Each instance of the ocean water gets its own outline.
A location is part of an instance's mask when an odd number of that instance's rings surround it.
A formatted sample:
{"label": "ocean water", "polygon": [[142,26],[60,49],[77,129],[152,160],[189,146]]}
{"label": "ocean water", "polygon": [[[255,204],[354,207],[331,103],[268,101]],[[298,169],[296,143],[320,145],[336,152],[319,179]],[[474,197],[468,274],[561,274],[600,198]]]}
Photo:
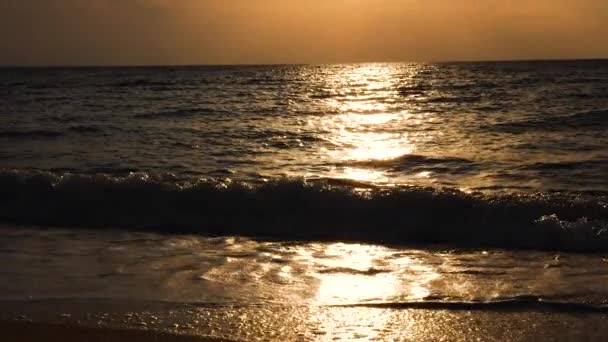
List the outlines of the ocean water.
{"label": "ocean water", "polygon": [[285,304],[307,307],[343,306],[370,310],[433,309],[505,309],[605,312],[608,239],[608,61],[569,61],[418,64],[371,64],[280,66],[213,66],[116,68],[0,68],[0,207],[2,271],[2,300],[103,299],[238,305]]}
{"label": "ocean water", "polygon": [[311,66],[279,66],[3,69],[0,78],[0,95],[1,217],[4,222],[41,225],[138,229],[223,235],[228,234],[303,239],[340,239],[401,244],[438,243],[585,251],[608,249],[606,229],[608,181],[608,61],[568,61],[558,62],[419,64],[370,64]]}

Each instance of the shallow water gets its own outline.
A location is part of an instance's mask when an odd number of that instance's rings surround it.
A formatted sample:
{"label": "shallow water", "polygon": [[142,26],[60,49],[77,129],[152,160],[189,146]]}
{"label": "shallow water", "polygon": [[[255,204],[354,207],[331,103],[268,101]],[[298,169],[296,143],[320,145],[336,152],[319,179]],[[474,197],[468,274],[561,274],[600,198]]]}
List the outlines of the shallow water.
{"label": "shallow water", "polygon": [[273,241],[256,241],[238,237],[210,238],[180,235],[172,236],[111,230],[103,231],[47,230],[3,227],[0,238],[0,287],[2,308],[0,318],[30,320],[89,326],[155,330],[243,340],[414,340],[418,341],[449,340],[490,340],[521,341],[540,338],[544,340],[602,340],[608,309],[605,305],[608,294],[604,285],[608,276],[606,259],[599,255],[497,250],[462,250],[401,248],[349,243],[300,243]]}
{"label": "shallow water", "polygon": [[[600,255],[592,255],[500,250],[463,250],[398,248],[366,244],[340,243],[306,243],[259,241],[236,237],[217,238],[183,235],[169,236],[146,233],[24,229],[4,228],[0,245],[2,281],[0,285],[3,300],[24,300],[73,299],[86,300],[105,299],[197,304],[202,305],[259,305],[282,304],[311,306],[354,306],[365,305],[391,308],[458,308],[458,302],[466,309],[488,309],[505,307],[543,309],[543,304],[536,301],[601,305],[608,299],[608,293],[604,285],[608,281],[607,260]],[[564,307],[575,311],[576,307]],[[427,307],[419,302],[428,302]]]}
{"label": "shallow water", "polygon": [[441,243],[457,245],[585,251],[608,250],[608,172],[608,61],[590,61],[420,64],[373,64],[294,66],[3,69],[0,75],[0,142],[1,222],[47,226],[137,229],[222,235],[270,236],[296,240],[324,239],[393,243]]}

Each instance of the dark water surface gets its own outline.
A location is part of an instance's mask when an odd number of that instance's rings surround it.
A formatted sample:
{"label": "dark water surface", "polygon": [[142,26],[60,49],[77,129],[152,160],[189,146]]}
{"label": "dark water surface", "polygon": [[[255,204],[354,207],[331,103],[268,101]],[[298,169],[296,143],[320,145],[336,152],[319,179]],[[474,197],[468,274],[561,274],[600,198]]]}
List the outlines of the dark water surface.
{"label": "dark water surface", "polygon": [[566,61],[552,62],[282,66],[1,69],[0,78],[0,139],[3,222],[66,226],[115,227],[182,232],[279,237],[289,239],[341,239],[398,243],[442,243],[587,251],[608,249],[606,193],[608,189],[608,61]]}
{"label": "dark water surface", "polygon": [[3,69],[0,75],[2,157],[5,168],[93,174],[125,175],[132,171],[159,175],[172,174],[179,179],[221,177],[254,182],[280,177],[339,178],[384,185],[407,184],[473,190],[512,191],[608,191],[608,134],[608,62],[602,61],[563,62],[427,64],[381,64],[306,66],[38,69]]}
{"label": "dark water surface", "polygon": [[[482,340],[488,336],[510,341],[579,336],[601,339],[601,330],[580,328],[606,325],[608,253],[608,61],[552,62],[201,67],[0,69],[0,300],[5,307],[0,316],[40,310],[52,316],[78,306],[83,317],[74,321],[174,330],[182,326],[202,334],[225,338],[279,340],[345,339]],[[117,307],[121,310],[91,315],[105,307]]]}

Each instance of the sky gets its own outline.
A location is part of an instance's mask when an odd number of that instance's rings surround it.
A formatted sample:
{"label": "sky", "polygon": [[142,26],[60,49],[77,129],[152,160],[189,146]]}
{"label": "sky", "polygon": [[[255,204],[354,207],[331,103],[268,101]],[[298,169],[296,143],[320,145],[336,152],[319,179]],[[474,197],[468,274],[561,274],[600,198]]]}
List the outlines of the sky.
{"label": "sky", "polygon": [[0,0],[0,65],[168,65],[191,64],[263,64],[418,61],[608,58],[608,0]]}

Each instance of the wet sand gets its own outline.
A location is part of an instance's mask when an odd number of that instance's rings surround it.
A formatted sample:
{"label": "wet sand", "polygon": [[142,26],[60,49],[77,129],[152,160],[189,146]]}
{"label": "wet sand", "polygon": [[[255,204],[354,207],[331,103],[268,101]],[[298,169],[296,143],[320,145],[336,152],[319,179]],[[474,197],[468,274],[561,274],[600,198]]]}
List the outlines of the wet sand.
{"label": "wet sand", "polygon": [[[521,313],[514,315],[492,315],[490,320],[485,315],[460,313],[460,319],[465,318],[468,324],[463,325],[458,322],[435,321],[426,322],[426,328],[415,334],[401,335],[399,340],[410,341],[492,341],[496,340],[507,341],[605,341],[608,337],[605,318],[601,319],[597,317],[538,316],[530,313]],[[0,320],[0,329],[3,335],[2,341],[21,342],[55,341],[66,342],[138,342],[142,341],[165,342],[190,342],[241,341],[217,337],[175,334],[164,331],[102,327],[91,327],[60,323],[46,323],[10,320]],[[275,338],[252,336],[250,340],[286,341],[342,340],[368,340],[365,335],[355,333],[338,337],[324,334],[304,335]],[[455,323],[453,326],[445,323]],[[403,329],[409,328],[404,324]]]}
{"label": "wet sand", "polygon": [[608,315],[595,313],[557,312],[549,310],[465,310],[396,309],[359,307],[295,306],[209,306],[205,307],[187,306],[142,305],[119,303],[87,302],[50,302],[46,301],[25,303],[0,301],[0,326],[3,336],[0,341],[22,342],[38,341],[95,342],[114,341],[118,342],[159,341],[175,342],[200,341],[250,341],[255,340],[278,341],[367,341],[371,340],[430,341],[606,341],[608,337]]}
{"label": "wet sand", "polygon": [[39,323],[16,321],[0,321],[0,331],[2,331],[4,341],[21,342],[55,341],[66,342],[120,342],[124,341],[133,342],[147,341],[164,342],[204,342],[227,341],[229,340],[205,337],[180,335],[163,332],[154,331],[101,328],[94,328],[60,324]]}

